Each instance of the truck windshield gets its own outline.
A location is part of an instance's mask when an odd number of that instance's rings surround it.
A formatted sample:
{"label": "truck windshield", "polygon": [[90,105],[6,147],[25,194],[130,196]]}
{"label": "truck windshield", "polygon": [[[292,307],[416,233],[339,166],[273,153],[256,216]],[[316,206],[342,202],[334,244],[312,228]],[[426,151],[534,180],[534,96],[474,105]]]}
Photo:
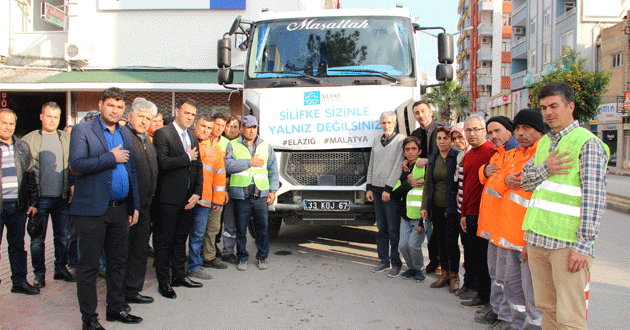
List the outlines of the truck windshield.
{"label": "truck windshield", "polygon": [[248,77],[252,79],[313,76],[318,77],[345,76],[379,76],[391,80],[392,76],[413,77],[413,59],[411,26],[410,21],[402,18],[346,17],[335,17],[333,18],[316,18],[263,22],[256,25],[252,41],[248,69]]}

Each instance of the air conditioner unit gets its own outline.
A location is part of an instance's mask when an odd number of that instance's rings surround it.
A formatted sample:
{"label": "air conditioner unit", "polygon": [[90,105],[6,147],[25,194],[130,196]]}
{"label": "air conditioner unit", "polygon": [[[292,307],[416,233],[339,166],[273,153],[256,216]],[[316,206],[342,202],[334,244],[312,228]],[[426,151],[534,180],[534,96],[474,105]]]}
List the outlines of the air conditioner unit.
{"label": "air conditioner unit", "polygon": [[484,38],[481,38],[481,42],[484,44],[486,44],[490,43],[490,41],[491,39],[486,37],[482,37]]}
{"label": "air conditioner unit", "polygon": [[574,8],[575,8],[576,3],[574,2],[565,2],[565,12],[566,12]]}
{"label": "air conditioner unit", "polygon": [[68,61],[89,61],[91,57],[93,49],[91,45],[66,43],[65,42],[64,59]]}
{"label": "air conditioner unit", "polygon": [[481,64],[482,67],[489,67],[491,66],[490,62],[486,61],[482,61]]}
{"label": "air conditioner unit", "polygon": [[525,28],[521,26],[517,26],[515,27],[514,28],[514,33],[517,35],[525,35]]}

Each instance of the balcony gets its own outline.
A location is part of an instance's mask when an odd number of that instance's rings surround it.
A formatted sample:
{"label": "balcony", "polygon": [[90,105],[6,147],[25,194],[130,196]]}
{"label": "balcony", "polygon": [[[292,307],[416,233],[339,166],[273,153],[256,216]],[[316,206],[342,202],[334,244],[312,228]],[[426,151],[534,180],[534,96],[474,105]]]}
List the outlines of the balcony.
{"label": "balcony", "polygon": [[517,8],[516,9],[512,14],[512,25],[515,26],[525,26],[527,21],[527,2],[525,2]]}
{"label": "balcony", "polygon": [[492,61],[493,58],[492,49],[489,47],[485,48],[480,48],[477,53],[477,59],[480,61]]}
{"label": "balcony", "polygon": [[493,10],[493,0],[483,0],[479,2],[479,11],[482,12],[487,11],[492,12]]}
{"label": "balcony", "polygon": [[571,17],[576,14],[576,9],[575,7],[567,11],[558,17],[556,21],[556,25],[560,24],[563,21]]}
{"label": "balcony", "polygon": [[492,71],[491,67],[481,67],[477,69],[477,75],[480,76],[491,76]]}
{"label": "balcony", "polygon": [[527,70],[523,70],[523,71],[518,72],[511,75],[510,80],[511,78],[511,90],[517,90],[525,88],[525,75],[527,74]]}
{"label": "balcony", "polygon": [[493,30],[491,26],[485,25],[481,25],[481,23],[478,27],[478,35],[481,36],[493,36]]}
{"label": "balcony", "polygon": [[522,37],[515,41],[513,40],[511,52],[513,60],[514,59],[526,59],[527,57],[527,47],[526,38]]}
{"label": "balcony", "polygon": [[485,75],[483,76],[478,76],[477,81],[477,85],[480,86],[491,86],[492,84],[492,77],[489,75]]}

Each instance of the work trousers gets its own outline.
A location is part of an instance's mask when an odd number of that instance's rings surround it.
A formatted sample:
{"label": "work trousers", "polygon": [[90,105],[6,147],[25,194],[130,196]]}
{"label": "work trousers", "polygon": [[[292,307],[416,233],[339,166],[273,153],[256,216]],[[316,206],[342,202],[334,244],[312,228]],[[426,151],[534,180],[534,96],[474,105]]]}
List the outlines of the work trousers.
{"label": "work trousers", "polygon": [[569,272],[566,265],[571,248],[555,249],[546,249],[528,245],[528,261],[532,277],[536,307],[543,312],[542,325],[543,329],[587,329],[587,302],[585,293],[589,288],[590,270],[593,258],[589,255],[587,259],[587,266],[575,273]]}
{"label": "work trousers", "polygon": [[217,238],[217,234],[219,234],[221,225],[221,216],[222,210],[221,209],[214,211],[210,210],[208,219],[203,240],[202,257],[204,261],[209,261],[215,258],[217,254],[216,245]]}
{"label": "work trousers", "polygon": [[222,255],[227,256],[235,253],[236,237],[235,214],[234,203],[231,198],[223,207],[222,215],[223,229],[222,235],[223,237],[223,244]]}
{"label": "work trousers", "polygon": [[80,259],[77,269],[77,294],[83,321],[95,320],[99,316],[96,312],[97,304],[97,296],[96,281],[98,270],[98,265],[101,254],[104,248],[107,265],[106,279],[107,287],[107,313],[119,313],[125,306],[125,298],[123,289],[128,248],[129,218],[127,204],[123,203],[116,206],[110,205],[102,216],[71,216],[73,224],[75,225],[79,240]]}
{"label": "work trousers", "polygon": [[162,203],[153,203],[157,204],[151,217],[153,225],[155,259],[157,280],[160,286],[164,286],[171,281],[171,276],[169,270],[172,270],[172,279],[183,279],[186,275],[185,263],[186,261],[186,243],[192,222],[194,208],[187,210],[184,208],[186,204],[178,205]]}
{"label": "work trousers", "polygon": [[125,279],[125,293],[126,297],[134,296],[142,291],[145,279],[148,254],[148,246],[151,230],[151,226],[150,211],[139,213],[138,223],[130,227],[128,241],[128,252],[127,265]]}
{"label": "work trousers", "polygon": [[521,252],[514,250],[506,250],[506,259],[505,274],[503,290],[504,295],[508,302],[510,308],[512,320],[512,328],[519,330],[537,330],[541,329],[542,321],[542,312],[535,307],[534,293],[531,274],[528,263],[522,261]]}
{"label": "work trousers", "polygon": [[503,292],[506,266],[506,256],[507,250],[492,243],[489,242],[487,252],[488,268],[491,281],[491,286],[490,303],[494,312],[498,315],[498,319],[504,321],[511,322],[511,313],[509,304]]}

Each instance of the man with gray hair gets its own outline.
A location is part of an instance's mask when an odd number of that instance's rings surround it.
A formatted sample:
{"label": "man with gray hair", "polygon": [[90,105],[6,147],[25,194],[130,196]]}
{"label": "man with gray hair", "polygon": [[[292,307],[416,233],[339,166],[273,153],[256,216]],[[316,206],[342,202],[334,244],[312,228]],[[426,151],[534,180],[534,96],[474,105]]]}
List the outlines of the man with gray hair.
{"label": "man with gray hair", "polygon": [[366,196],[367,200],[374,203],[375,215],[378,231],[376,239],[378,255],[380,263],[372,269],[372,272],[379,273],[391,268],[387,277],[399,277],[401,270],[402,262],[399,255],[398,246],[400,231],[400,218],[398,208],[398,201],[391,199],[390,195],[401,174],[403,161],[402,144],[405,137],[396,132],[396,113],[392,111],[384,111],[379,118],[383,134],[380,138],[374,140],[371,152],[366,184]]}
{"label": "man with gray hair", "polygon": [[132,102],[131,111],[128,115],[128,125],[124,127],[130,131],[132,138],[138,183],[140,207],[138,222],[129,228],[128,243],[128,254],[124,287],[126,303],[151,303],[155,299],[140,294],[143,288],[145,277],[151,224],[149,211],[156,188],[158,168],[156,151],[148,136],[147,131],[157,113],[157,108],[155,104],[143,98],[137,98]]}

